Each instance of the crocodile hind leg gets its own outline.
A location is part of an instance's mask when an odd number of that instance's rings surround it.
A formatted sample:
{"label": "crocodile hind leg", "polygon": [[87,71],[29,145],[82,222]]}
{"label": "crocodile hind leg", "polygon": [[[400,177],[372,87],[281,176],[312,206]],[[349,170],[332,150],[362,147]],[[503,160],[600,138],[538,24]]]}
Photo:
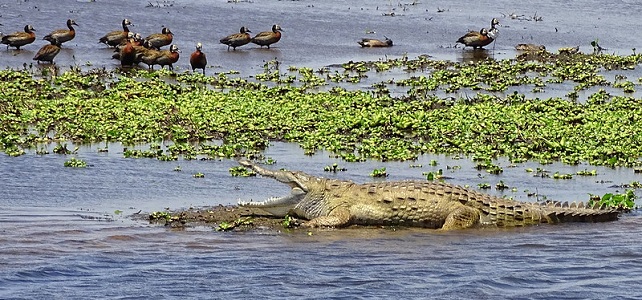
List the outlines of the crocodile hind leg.
{"label": "crocodile hind leg", "polygon": [[480,218],[479,211],[474,208],[462,205],[451,212],[446,219],[444,225],[442,226],[442,230],[463,229],[472,227],[479,223]]}

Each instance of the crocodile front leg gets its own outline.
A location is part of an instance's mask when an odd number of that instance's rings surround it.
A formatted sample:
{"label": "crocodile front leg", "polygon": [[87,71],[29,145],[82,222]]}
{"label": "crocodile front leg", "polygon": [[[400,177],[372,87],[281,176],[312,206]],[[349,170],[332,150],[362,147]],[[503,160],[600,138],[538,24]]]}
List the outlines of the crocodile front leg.
{"label": "crocodile front leg", "polygon": [[303,226],[308,227],[341,227],[349,225],[349,223],[351,216],[349,210],[346,208],[336,208],[327,216],[323,216],[317,217],[303,224]]}

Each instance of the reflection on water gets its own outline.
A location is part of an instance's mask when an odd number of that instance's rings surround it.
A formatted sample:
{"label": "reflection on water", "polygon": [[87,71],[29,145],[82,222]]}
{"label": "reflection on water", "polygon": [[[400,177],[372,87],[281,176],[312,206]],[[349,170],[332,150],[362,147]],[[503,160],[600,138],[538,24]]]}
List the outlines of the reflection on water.
{"label": "reflection on water", "polygon": [[492,50],[479,49],[463,49],[458,52],[457,59],[458,62],[474,63],[485,60],[494,58],[494,54]]}

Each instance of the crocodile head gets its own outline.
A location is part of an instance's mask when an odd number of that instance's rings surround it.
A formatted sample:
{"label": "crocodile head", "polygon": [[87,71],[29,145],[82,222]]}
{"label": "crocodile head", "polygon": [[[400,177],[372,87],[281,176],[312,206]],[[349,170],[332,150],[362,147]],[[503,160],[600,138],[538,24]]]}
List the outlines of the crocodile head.
{"label": "crocodile head", "polygon": [[282,170],[275,171],[266,169],[258,165],[246,160],[240,160],[239,163],[243,166],[251,169],[262,176],[273,178],[280,182],[284,183],[290,186],[292,190],[289,195],[282,197],[277,197],[258,202],[248,202],[240,201],[238,204],[239,206],[259,208],[268,212],[273,215],[282,217],[288,214],[294,214],[302,216],[308,215],[308,211],[304,211],[304,206],[310,206],[319,201],[311,201],[317,197],[308,197],[311,191],[320,184],[320,179],[302,172],[297,172]]}

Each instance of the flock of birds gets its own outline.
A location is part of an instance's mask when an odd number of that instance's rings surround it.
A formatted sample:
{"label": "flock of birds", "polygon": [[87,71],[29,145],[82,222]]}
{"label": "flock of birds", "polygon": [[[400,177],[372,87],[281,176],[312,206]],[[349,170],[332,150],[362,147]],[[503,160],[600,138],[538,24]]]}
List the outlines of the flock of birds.
{"label": "flock of birds", "polygon": [[[122,30],[111,31],[99,39],[99,43],[103,43],[115,49],[112,58],[119,60],[122,67],[130,67],[143,62],[152,70],[154,65],[167,66],[173,71],[173,64],[178,61],[180,51],[177,45],[173,44],[173,34],[169,28],[164,27],[160,33],[155,33],[144,38],[138,33],[133,33],[129,29],[133,22],[125,18],[122,22]],[[58,29],[45,36],[42,40],[48,40],[50,44],[43,46],[32,59],[38,62],[47,62],[51,64],[61,50],[62,44],[75,38],[76,32],[74,26],[79,26],[72,18],[66,21],[67,29]],[[241,27],[240,32],[220,39],[221,43],[233,48],[233,50],[250,42],[269,49],[271,45],[280,41],[282,28],[278,24],[274,24],[271,31],[260,32],[251,38],[250,31],[247,27]],[[35,30],[32,25],[26,25],[23,32],[17,32],[6,35],[1,35],[1,43],[7,45],[7,49],[14,46],[18,51],[23,46],[33,43],[36,39]],[[197,42],[196,49],[190,56],[190,63],[193,71],[201,68],[204,75],[207,64],[206,54],[202,52],[202,44]],[[161,47],[170,45],[168,49],[161,51]]]}
{"label": "flock of birds", "polygon": [[[155,33],[144,38],[138,33],[131,32],[129,28],[132,24],[129,19],[122,19],[122,30],[111,31],[99,39],[99,43],[103,43],[116,49],[112,58],[119,60],[122,67],[129,67],[143,63],[147,64],[149,69],[153,69],[153,65],[167,66],[173,71],[173,64],[178,61],[180,49],[173,43],[173,34],[169,28],[164,27],[160,33]],[[232,34],[220,39],[220,43],[227,45],[229,50],[251,43],[258,44],[261,48],[265,46],[269,49],[271,45],[278,42],[281,38],[283,29],[276,23],[270,31],[261,32],[252,37],[251,32],[246,26],[241,27],[239,33]],[[50,44],[43,46],[32,59],[38,62],[48,62],[52,65],[54,59],[61,49],[62,44],[72,40],[76,34],[74,26],[79,26],[72,18],[66,21],[67,29],[58,29],[45,36],[42,40],[48,40]],[[501,26],[497,18],[492,18],[490,28],[483,28],[479,31],[470,31],[458,39],[458,43],[478,49],[490,44],[495,40],[499,33],[497,26]],[[18,50],[23,46],[33,43],[36,39],[35,30],[31,25],[26,25],[23,32],[17,32],[2,36],[1,43],[7,45],[7,49],[14,47]],[[202,52],[202,44],[197,42],[196,49],[190,56],[190,62],[193,72],[197,69],[202,69],[204,75],[207,64],[206,54]],[[390,47],[394,42],[385,36],[385,40],[365,38],[357,42],[363,47]],[[169,49],[161,50],[161,48],[169,45]]]}

